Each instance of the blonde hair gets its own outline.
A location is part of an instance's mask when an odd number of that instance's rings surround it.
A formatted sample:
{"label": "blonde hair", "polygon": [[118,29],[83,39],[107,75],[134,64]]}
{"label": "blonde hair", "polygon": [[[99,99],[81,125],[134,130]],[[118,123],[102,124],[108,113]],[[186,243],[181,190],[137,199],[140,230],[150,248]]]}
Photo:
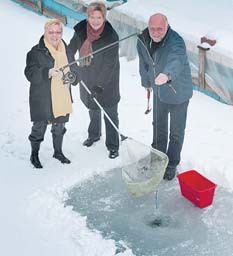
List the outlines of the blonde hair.
{"label": "blonde hair", "polygon": [[106,17],[107,9],[104,3],[100,1],[95,1],[97,2],[93,2],[88,5],[87,10],[87,15],[90,16],[88,15],[94,11],[100,11],[105,19]]}
{"label": "blonde hair", "polygon": [[44,26],[44,28],[45,32],[48,28],[49,27],[52,25],[58,25],[62,28],[60,29],[63,30],[62,22],[60,20],[56,19],[52,19],[48,21],[47,21]]}

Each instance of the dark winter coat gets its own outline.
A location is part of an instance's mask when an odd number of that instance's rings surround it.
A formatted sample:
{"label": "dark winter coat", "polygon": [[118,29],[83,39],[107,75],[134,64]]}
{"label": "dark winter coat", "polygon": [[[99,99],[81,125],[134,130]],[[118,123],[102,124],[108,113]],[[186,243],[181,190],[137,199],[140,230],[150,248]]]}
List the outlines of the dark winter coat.
{"label": "dark winter coat", "polygon": [[[116,45],[112,47],[93,55],[93,57],[90,65],[83,67],[79,66],[79,79],[83,81],[89,89],[93,92],[93,88],[96,86],[101,86],[104,92],[96,94],[97,99],[102,106],[103,107],[111,107],[115,105],[119,102],[120,98],[119,85],[119,52],[118,54],[119,47],[117,43]],[[92,43],[93,52],[101,48],[119,40],[118,36],[114,29],[108,21],[106,21],[104,29],[100,36],[100,38]],[[87,36],[86,29],[87,21],[85,20],[77,24],[74,28],[75,32],[73,37],[70,42],[69,47],[75,55],[77,51],[79,51]],[[95,104],[93,100],[83,87],[84,86],[80,85],[80,96],[83,103],[90,109],[98,109],[97,105]]]}
{"label": "dark winter coat", "polygon": [[[149,32],[147,27],[138,38],[137,48],[139,56],[139,67],[141,78],[142,86],[147,87],[152,87],[154,92],[155,96],[158,95],[159,99],[163,102],[169,104],[179,104],[184,102],[188,100],[192,97],[192,84],[191,73],[186,51],[186,47],[184,41],[180,35],[176,32],[170,28],[169,28],[167,33],[165,37],[162,41],[158,46],[151,58],[151,56],[148,50],[152,39],[150,37]],[[155,86],[154,81],[160,72],[169,75],[172,81],[161,86]]]}
{"label": "dark winter coat", "polygon": [[[63,117],[59,117],[55,119],[52,112],[51,89],[51,80],[48,76],[49,69],[54,68],[54,60],[49,51],[45,46],[44,41],[42,36],[38,44],[33,47],[27,54],[26,62],[25,75],[30,83],[29,101],[30,109],[31,121],[44,121],[63,122],[67,122],[69,118],[68,114]],[[65,44],[68,61],[69,62],[73,61],[73,55]],[[71,71],[77,74],[77,68],[76,64],[71,66]]]}

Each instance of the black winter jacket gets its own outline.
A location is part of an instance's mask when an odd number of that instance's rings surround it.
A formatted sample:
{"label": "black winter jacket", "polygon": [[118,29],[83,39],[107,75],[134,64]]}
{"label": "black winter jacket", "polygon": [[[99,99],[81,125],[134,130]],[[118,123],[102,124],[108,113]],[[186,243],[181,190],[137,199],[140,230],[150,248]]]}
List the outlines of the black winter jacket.
{"label": "black winter jacket", "polygon": [[[94,54],[90,65],[83,67],[79,66],[79,79],[83,81],[89,89],[93,92],[93,88],[96,86],[100,86],[103,88],[103,92],[100,94],[96,94],[97,99],[102,106],[103,107],[111,107],[115,105],[119,102],[120,98],[119,85],[119,72],[120,68],[119,61],[119,46],[117,43],[116,45],[98,53]],[[104,29],[99,38],[92,43],[93,52],[101,48],[119,40],[118,36],[116,32],[108,21],[106,21]],[[87,20],[83,20],[74,27],[75,32],[73,38],[72,38],[68,47],[71,49],[74,55],[79,51],[87,36],[86,31]],[[95,104],[93,100],[83,87],[84,86],[80,85],[80,96],[83,103],[90,109],[98,109],[97,105]]]}
{"label": "black winter jacket", "polygon": [[[175,31],[169,28],[165,37],[155,50],[152,56],[149,51],[149,47],[151,40],[148,29],[147,27],[138,38],[137,47],[138,52],[139,56],[139,68],[141,79],[142,86],[147,87],[152,87],[154,92],[155,97],[157,94],[159,98],[162,102],[169,104],[180,104],[188,100],[192,97],[192,83],[191,72],[189,64],[187,55],[186,48],[183,38]],[[171,80],[170,82],[161,86],[155,86],[154,81],[155,77],[160,73],[164,73],[170,76]]]}
{"label": "black winter jacket", "polygon": [[[51,90],[51,80],[48,76],[49,69],[54,68],[54,60],[49,51],[45,46],[44,41],[42,36],[38,44],[33,47],[27,54],[26,62],[25,75],[30,83],[29,101],[30,109],[31,121],[40,121],[67,122],[70,116],[68,115],[61,117],[54,118],[52,111]],[[68,63],[74,60],[73,55],[65,44],[68,59]],[[71,65],[71,71],[77,74],[77,65]]]}

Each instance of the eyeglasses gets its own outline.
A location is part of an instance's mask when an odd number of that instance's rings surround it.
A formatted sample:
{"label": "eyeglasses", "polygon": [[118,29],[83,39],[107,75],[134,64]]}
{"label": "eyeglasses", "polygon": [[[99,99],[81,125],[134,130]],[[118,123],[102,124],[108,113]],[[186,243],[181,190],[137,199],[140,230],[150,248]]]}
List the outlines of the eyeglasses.
{"label": "eyeglasses", "polygon": [[161,27],[149,27],[149,31],[153,33],[157,32],[160,33],[161,33],[165,31],[165,28]]}
{"label": "eyeglasses", "polygon": [[61,35],[62,33],[62,31],[48,31],[48,34],[51,35]]}

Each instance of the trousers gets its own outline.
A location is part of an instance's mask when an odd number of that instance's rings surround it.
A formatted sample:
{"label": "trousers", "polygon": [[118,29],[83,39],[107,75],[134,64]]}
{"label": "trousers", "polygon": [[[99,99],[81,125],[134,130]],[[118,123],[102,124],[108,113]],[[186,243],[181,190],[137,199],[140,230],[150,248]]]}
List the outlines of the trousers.
{"label": "trousers", "polygon": [[[32,142],[37,142],[39,143],[43,141],[44,140],[44,136],[47,129],[48,123],[47,121],[34,121],[32,127],[31,132],[29,136],[29,140]],[[65,133],[66,132],[65,123],[52,123],[51,132],[53,136],[53,138],[58,137],[63,137],[63,136]]]}
{"label": "trousers", "polygon": [[[97,140],[100,138],[101,134],[101,126],[102,128],[101,121],[101,110],[99,109],[94,110],[90,109],[89,112],[90,121],[88,129],[88,137],[92,140]],[[109,121],[105,115],[104,116],[106,135],[106,137],[105,144],[108,150],[119,150],[119,135],[118,133]],[[114,105],[113,107],[103,108],[113,122],[116,125],[117,129],[119,125],[118,112],[118,105]]]}
{"label": "trousers", "polygon": [[182,146],[183,146],[187,116],[187,112],[189,101],[179,104],[169,104],[161,102],[158,97],[154,96],[153,107],[153,138],[152,147],[159,150],[163,152],[168,155],[169,161],[168,166],[174,168],[180,163]]}

